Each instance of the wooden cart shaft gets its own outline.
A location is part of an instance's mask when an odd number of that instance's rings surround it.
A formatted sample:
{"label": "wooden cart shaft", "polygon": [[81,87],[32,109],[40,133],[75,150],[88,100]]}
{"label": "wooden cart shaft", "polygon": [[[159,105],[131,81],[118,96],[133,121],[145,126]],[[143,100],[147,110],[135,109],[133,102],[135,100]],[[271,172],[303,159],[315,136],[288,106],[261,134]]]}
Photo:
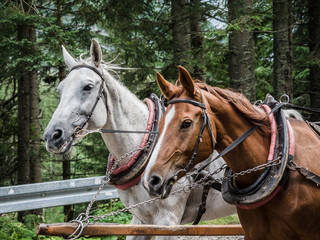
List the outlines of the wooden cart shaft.
{"label": "wooden cart shaft", "polygon": [[[183,225],[169,226],[147,225],[126,225],[116,224],[98,223],[87,225],[82,232],[81,236],[89,236],[94,237],[98,236],[123,235],[132,235],[173,236],[215,236],[238,235],[244,235],[244,231],[240,225]],[[37,225],[36,230],[37,235],[64,236],[68,236],[74,233],[78,226],[78,223],[63,223],[45,224],[41,223]]]}

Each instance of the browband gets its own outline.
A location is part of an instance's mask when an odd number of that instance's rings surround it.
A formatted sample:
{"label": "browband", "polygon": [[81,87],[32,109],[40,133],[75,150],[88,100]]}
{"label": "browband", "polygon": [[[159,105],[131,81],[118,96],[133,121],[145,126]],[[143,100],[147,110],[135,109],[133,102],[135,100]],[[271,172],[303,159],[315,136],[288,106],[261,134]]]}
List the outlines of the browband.
{"label": "browband", "polygon": [[198,102],[193,100],[185,99],[176,99],[169,101],[168,104],[172,104],[181,102],[186,103],[188,103],[194,105],[203,109],[206,109],[205,105],[203,104],[205,103]]}
{"label": "browband", "polygon": [[76,69],[81,68],[87,68],[93,71],[100,76],[100,77],[104,82],[105,80],[103,76],[102,73],[100,73],[96,67],[93,67],[89,65],[84,64],[81,64],[77,65],[71,68],[70,72]]}

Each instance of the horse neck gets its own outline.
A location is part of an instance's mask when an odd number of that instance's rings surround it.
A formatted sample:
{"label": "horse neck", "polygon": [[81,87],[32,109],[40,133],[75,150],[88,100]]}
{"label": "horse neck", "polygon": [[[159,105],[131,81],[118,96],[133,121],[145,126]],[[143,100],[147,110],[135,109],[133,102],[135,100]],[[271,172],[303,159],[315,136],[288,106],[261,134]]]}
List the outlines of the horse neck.
{"label": "horse neck", "polygon": [[[270,138],[269,134],[263,134],[262,132],[255,130],[248,138],[223,157],[227,164],[235,173],[252,168],[261,164],[266,163],[270,144]],[[219,153],[222,151],[238,138],[253,125],[238,113],[234,109],[230,104],[219,101],[219,104],[209,100],[210,106],[214,106],[213,110],[214,114],[210,117],[215,124],[217,132],[217,140],[216,149]],[[238,181],[241,186],[247,186],[251,184],[260,176],[261,172],[259,171],[250,174],[246,174],[237,178]]]}
{"label": "horse neck", "polygon": [[[107,121],[104,128],[118,130],[140,130],[144,131],[147,125],[148,115],[148,110],[147,106],[125,87],[107,73],[104,73],[107,75],[106,80],[106,85],[108,113]],[[117,159],[132,150],[139,147],[143,137],[143,134],[127,133],[101,133],[102,137],[111,154]],[[128,159],[124,159],[126,162]]]}

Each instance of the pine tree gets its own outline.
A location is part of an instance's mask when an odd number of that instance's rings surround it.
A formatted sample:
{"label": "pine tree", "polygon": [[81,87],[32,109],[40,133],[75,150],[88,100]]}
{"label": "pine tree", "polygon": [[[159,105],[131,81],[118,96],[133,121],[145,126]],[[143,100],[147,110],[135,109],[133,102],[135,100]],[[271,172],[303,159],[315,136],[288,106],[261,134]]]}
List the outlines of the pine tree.
{"label": "pine tree", "polygon": [[229,25],[232,25],[230,32],[229,39],[229,65],[230,87],[239,91],[243,93],[246,97],[252,101],[254,101],[256,97],[255,88],[255,55],[253,34],[250,19],[252,12],[253,3],[252,0],[228,0],[229,21]]}

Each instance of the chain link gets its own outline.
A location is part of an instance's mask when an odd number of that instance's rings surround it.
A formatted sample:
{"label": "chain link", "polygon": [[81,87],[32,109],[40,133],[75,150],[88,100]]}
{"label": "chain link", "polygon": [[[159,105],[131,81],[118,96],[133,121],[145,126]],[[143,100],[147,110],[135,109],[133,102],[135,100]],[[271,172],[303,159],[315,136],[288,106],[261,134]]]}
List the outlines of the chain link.
{"label": "chain link", "polygon": [[[98,191],[92,200],[89,204],[85,213],[81,213],[76,220],[70,221],[79,223],[79,225],[74,233],[68,237],[76,236],[70,240],[78,239],[81,234],[84,228],[89,224],[89,220],[92,219],[94,223],[108,217],[123,213],[142,206],[148,204],[155,202],[161,199],[161,197],[156,197],[121,209],[108,213],[99,216],[95,216],[89,215],[89,212],[97,198],[104,186],[108,181],[110,174],[114,169],[115,163],[113,167],[109,172],[107,169],[106,175],[101,186],[100,186]],[[183,192],[186,193],[191,191],[195,188],[200,186],[209,185],[217,182],[221,182],[229,178],[235,178],[247,174],[265,169],[265,168],[279,165],[281,162],[281,156],[274,160],[243,171],[219,178],[211,178],[215,175],[226,169],[228,165],[224,164],[213,172],[208,174],[202,178],[196,181],[194,181],[180,189],[174,191],[169,194],[176,195]],[[126,156],[130,155],[139,150],[144,150],[147,146],[135,149],[130,152],[131,154],[126,154],[119,158],[116,162],[120,161],[122,159]],[[186,177],[191,177],[188,173]]]}
{"label": "chain link", "polygon": [[[229,176],[225,176],[220,178],[215,178],[211,179],[212,176],[217,174],[223,170],[227,169],[227,165],[225,164],[213,172],[208,174],[202,178],[197,181],[192,182],[189,184],[180,189],[174,191],[169,194],[174,195],[181,193],[182,192],[189,192],[195,188],[199,186],[201,186],[211,184],[217,182],[221,182],[226,179],[240,176],[254,172],[259,171],[268,167],[276,166],[280,164],[281,162],[281,158],[278,158],[278,159],[271,161],[268,163],[262,164],[250,169],[245,170],[238,173],[235,173]],[[94,221],[98,221],[104,218],[118,214],[124,212],[132,210],[132,209],[140,207],[146,204],[152,203],[156,201],[161,199],[161,197],[156,197],[151,199],[150,199],[118,210],[110,213],[99,216],[93,217]]]}
{"label": "chain link", "polygon": [[[131,210],[131,209],[139,207],[150,202],[150,203],[155,201],[158,199],[152,199],[121,209],[111,213],[96,217],[91,215],[89,215],[91,209],[94,203],[97,199],[100,193],[103,189],[106,184],[110,181],[110,176],[115,169],[116,171],[117,165],[118,167],[119,162],[128,157],[139,151],[142,151],[150,147],[151,142],[149,142],[143,147],[139,147],[132,150],[130,152],[126,153],[116,160],[115,160],[113,165],[110,170],[109,168],[110,164],[106,170],[106,173],[98,190],[88,205],[86,210],[85,213],[80,213],[76,219],[69,222],[74,223],[78,223],[79,225],[73,234],[72,234],[67,238],[70,240],[74,240],[79,238],[84,228],[89,224],[89,219],[93,219],[94,223],[104,218],[118,214],[122,212],[125,212]],[[109,155],[108,160],[109,162],[111,154]]]}

